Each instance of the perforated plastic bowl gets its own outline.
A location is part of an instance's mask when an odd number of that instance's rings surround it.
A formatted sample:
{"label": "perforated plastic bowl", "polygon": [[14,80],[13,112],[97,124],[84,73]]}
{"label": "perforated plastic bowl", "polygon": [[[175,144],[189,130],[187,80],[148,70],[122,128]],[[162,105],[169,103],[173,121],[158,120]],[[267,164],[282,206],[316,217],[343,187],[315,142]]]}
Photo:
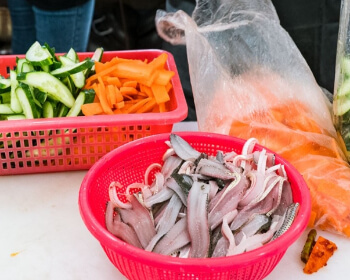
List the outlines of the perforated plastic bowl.
{"label": "perforated plastic bowl", "polygon": [[[145,169],[152,163],[156,162],[161,163],[161,158],[167,147],[164,142],[169,139],[169,133],[164,133],[139,139],[121,146],[104,156],[89,170],[82,183],[79,195],[79,205],[82,218],[89,230],[100,243],[110,260],[119,270],[125,276],[130,279],[237,279],[241,280],[262,279],[268,275],[278,263],[290,245],[297,240],[307,226],[310,214],[310,196],[308,188],[300,174],[286,161],[277,155],[276,162],[284,164],[292,188],[294,201],[300,203],[299,211],[293,224],[287,232],[275,240],[257,249],[235,256],[205,259],[182,259],[156,254],[139,249],[125,243],[108,232],[105,225],[105,209],[108,198],[108,187],[111,181],[118,181],[125,185],[143,180]],[[226,152],[234,150],[240,154],[245,141],[240,139],[211,133],[193,132],[183,132],[178,134],[188,141],[192,146],[200,151],[213,155],[219,150]],[[256,150],[261,150],[262,146],[256,145]]]}

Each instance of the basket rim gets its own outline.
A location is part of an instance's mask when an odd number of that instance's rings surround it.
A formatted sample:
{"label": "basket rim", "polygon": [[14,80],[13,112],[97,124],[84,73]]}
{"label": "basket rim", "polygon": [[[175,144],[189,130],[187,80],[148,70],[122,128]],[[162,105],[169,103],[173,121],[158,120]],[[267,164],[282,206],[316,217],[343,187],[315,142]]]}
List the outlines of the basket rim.
{"label": "basket rim", "polygon": [[[176,107],[174,110],[161,113],[139,113],[120,115],[102,115],[92,116],[62,117],[34,119],[14,120],[4,122],[0,122],[0,131],[6,132],[10,132],[45,129],[76,128],[100,127],[104,126],[119,125],[170,125],[183,120],[188,116],[188,109],[185,97],[183,91],[178,72],[174,57],[170,52],[158,49],[141,49],[137,50],[104,51],[104,54],[111,55],[116,55],[120,54],[127,55],[155,54],[168,53],[168,58],[167,63],[170,70],[176,72],[172,79]],[[0,56],[0,63],[3,59],[5,61],[16,59],[16,57],[23,57],[26,55],[7,55],[5,56]],[[78,56],[92,56],[93,52],[78,52]]]}
{"label": "basket rim", "polygon": [[[296,189],[301,195],[299,200],[300,206],[295,220],[290,228],[281,236],[273,241],[258,248],[241,254],[227,257],[207,258],[193,258],[181,259],[145,251],[145,250],[134,247],[117,238],[106,230],[95,218],[88,203],[89,183],[92,179],[93,175],[103,167],[103,163],[108,161],[119,153],[129,149],[137,145],[142,145],[147,142],[155,142],[168,140],[170,133],[161,133],[161,134],[150,136],[127,143],[110,152],[104,156],[92,166],[84,178],[81,185],[78,202],[80,214],[86,226],[93,236],[100,242],[103,247],[107,247],[111,250],[130,259],[137,261],[142,259],[142,263],[148,265],[155,267],[170,266],[173,270],[186,268],[199,268],[204,271],[240,267],[276,254],[284,254],[288,247],[297,240],[306,228],[308,223],[311,212],[311,198],[309,190],[301,174],[287,161],[274,152],[279,162],[284,165],[288,175],[292,175],[299,182]],[[246,140],[232,136],[206,132],[175,132],[182,137],[206,137],[230,140],[242,145]],[[256,144],[256,149],[265,149],[271,152],[271,150],[259,144]]]}

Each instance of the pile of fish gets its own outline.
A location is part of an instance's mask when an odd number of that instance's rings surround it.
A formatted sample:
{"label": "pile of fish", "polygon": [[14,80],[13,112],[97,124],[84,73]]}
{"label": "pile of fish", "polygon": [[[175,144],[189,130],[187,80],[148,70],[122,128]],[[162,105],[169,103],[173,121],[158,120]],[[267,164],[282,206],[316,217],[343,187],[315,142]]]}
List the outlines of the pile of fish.
{"label": "pile of fish", "polygon": [[[125,186],[113,181],[109,187],[109,201],[106,208],[106,228],[113,234],[125,242],[148,251],[183,258],[199,258],[228,256],[242,253],[259,247],[275,239],[286,231],[294,220],[299,204],[293,202],[291,187],[283,165],[275,163],[275,155],[264,150],[254,151],[256,139],[252,138],[246,141],[241,153],[217,151],[215,156],[199,152],[177,134],[170,134],[170,140],[165,142],[169,147],[163,156],[163,165],[154,162],[146,171],[144,182],[135,182],[126,188],[127,200],[123,202],[118,194]],[[150,172],[154,172],[154,181],[148,182]]]}

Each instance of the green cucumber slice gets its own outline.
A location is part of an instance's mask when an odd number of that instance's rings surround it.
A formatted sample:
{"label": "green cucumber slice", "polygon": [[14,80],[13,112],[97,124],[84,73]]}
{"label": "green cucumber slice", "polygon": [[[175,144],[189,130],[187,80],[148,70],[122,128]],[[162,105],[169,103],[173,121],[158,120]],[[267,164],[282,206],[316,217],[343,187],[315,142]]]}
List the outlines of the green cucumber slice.
{"label": "green cucumber slice", "polygon": [[16,78],[16,73],[14,70],[10,70],[10,74],[11,92],[11,99],[10,103],[11,105],[11,109],[16,113],[20,113],[24,110],[22,108],[19,100],[16,93],[16,89],[18,85],[18,82]]}
{"label": "green cucumber slice", "polygon": [[[91,56],[91,60],[101,62],[103,57],[104,49],[101,47],[100,47],[96,49],[92,57]],[[90,73],[95,71],[95,66],[94,64],[91,68],[84,70],[84,74],[86,78],[90,75]]]}
{"label": "green cucumber slice", "polygon": [[11,92],[7,92],[5,93],[1,93],[0,96],[0,103],[4,104],[6,103],[10,104],[11,102]]}
{"label": "green cucumber slice", "polygon": [[73,106],[69,111],[66,116],[67,117],[69,117],[78,116],[81,111],[81,106],[84,104],[85,100],[85,92],[83,91],[81,91],[78,95]]}
{"label": "green cucumber slice", "polygon": [[74,105],[75,100],[72,94],[66,86],[57,78],[49,73],[41,71],[36,72],[22,73],[17,75],[17,79],[22,82],[30,86],[35,87],[42,91],[47,93],[49,97],[53,99],[61,102],[70,108]]}
{"label": "green cucumber slice", "polygon": [[42,116],[45,118],[53,118],[54,116],[54,108],[51,102],[47,101],[45,101],[43,105],[43,109]]}
{"label": "green cucumber slice", "polygon": [[15,114],[11,108],[10,104],[0,104],[0,114]]}
{"label": "green cucumber slice", "polygon": [[27,51],[25,56],[27,60],[31,62],[34,66],[46,66],[50,65],[54,62],[50,53],[47,49],[42,47],[38,41],[36,41]]}
{"label": "green cucumber slice", "polygon": [[27,59],[23,58],[22,59],[18,59],[17,61],[16,72],[17,74],[21,72],[29,72],[34,70],[34,68],[33,66]]}
{"label": "green cucumber slice", "polygon": [[19,83],[19,85],[16,89],[16,93],[23,110],[23,114],[25,115],[26,119],[33,119],[39,116],[38,115],[38,114],[33,96],[29,87],[29,86],[23,83]]}
{"label": "green cucumber slice", "polygon": [[22,114],[17,114],[13,115],[2,115],[1,118],[3,120],[17,120],[26,119],[26,117]]}
{"label": "green cucumber slice", "polygon": [[62,67],[51,71],[51,74],[57,77],[65,77],[69,75],[75,74],[84,70],[90,68],[94,65],[94,63],[91,59],[87,59],[81,62],[77,63],[76,63],[73,65]]}
{"label": "green cucumber slice", "polygon": [[70,48],[70,49],[66,55],[66,57],[73,61],[75,63],[79,63],[79,59],[78,55],[73,48]]}
{"label": "green cucumber slice", "polygon": [[2,93],[9,92],[11,87],[11,83],[10,80],[2,77],[0,79],[0,93]]}
{"label": "green cucumber slice", "polygon": [[[84,87],[85,83],[85,76],[82,70],[79,72],[70,75],[71,79],[73,82],[75,86],[75,87],[80,88]],[[77,63],[74,62],[74,61],[67,57],[61,56],[60,59],[62,63],[63,67],[74,67]]]}
{"label": "green cucumber slice", "polygon": [[[101,61],[103,56],[104,50],[102,47],[100,47],[96,49],[91,59],[94,61],[102,62]],[[95,70],[95,66],[93,66],[91,70],[93,71]]]}
{"label": "green cucumber slice", "polygon": [[37,103],[44,104],[47,98],[47,93],[40,90],[36,88],[33,88],[34,98],[39,102]]}
{"label": "green cucumber slice", "polygon": [[61,103],[60,102],[57,109],[58,113],[57,111],[57,117],[65,117],[69,111],[69,108],[63,104]]}
{"label": "green cucumber slice", "polygon": [[95,98],[96,93],[95,93],[94,89],[85,89],[83,90],[85,93],[85,100],[84,104],[90,103],[94,103],[93,102]]}

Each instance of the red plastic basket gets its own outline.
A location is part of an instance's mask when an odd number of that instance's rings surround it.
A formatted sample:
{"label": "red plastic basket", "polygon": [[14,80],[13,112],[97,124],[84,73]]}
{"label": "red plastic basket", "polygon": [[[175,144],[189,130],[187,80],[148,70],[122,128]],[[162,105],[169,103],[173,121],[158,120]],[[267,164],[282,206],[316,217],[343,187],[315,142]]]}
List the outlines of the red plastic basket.
{"label": "red plastic basket", "polygon": [[[12,175],[17,174],[89,169],[96,161],[108,152],[125,143],[147,136],[171,131],[174,123],[184,120],[187,115],[187,106],[173,56],[168,52],[167,69],[175,72],[172,82],[173,88],[169,93],[171,101],[167,104],[169,111],[164,113],[151,113],[104,116],[98,116],[42,119],[28,120],[0,121],[0,175]],[[135,51],[110,51],[104,53],[102,61],[108,61],[115,56],[132,59],[146,59],[150,61],[165,51],[159,50],[137,50]],[[0,56],[0,74],[6,76],[10,69],[16,65],[16,56],[10,55],[8,56]],[[80,59],[91,57],[93,53],[79,53]]]}
{"label": "red plastic basket", "polygon": [[[105,209],[108,198],[108,187],[111,181],[118,181],[125,185],[142,180],[146,169],[151,163],[162,163],[161,159],[164,152],[168,148],[164,142],[169,139],[169,134],[165,133],[140,139],[124,145],[107,154],[94,165],[87,173],[82,183],[79,195],[79,205],[82,218],[89,230],[100,243],[112,263],[129,279],[235,279],[239,280],[262,279],[270,273],[280,260],[289,246],[296,241],[305,229],[309,219],[311,206],[309,190],[304,180],[297,170],[286,161],[277,155],[276,162],[284,164],[292,188],[294,201],[300,203],[299,210],[294,222],[287,232],[275,240],[255,250],[234,256],[208,259],[181,259],[157,254],[139,249],[125,243],[108,232],[105,226]],[[180,132],[179,134],[193,146],[200,151],[215,156],[217,149],[225,152],[233,150],[240,153],[245,141],[233,137],[210,133],[198,132]],[[261,150],[262,146],[256,145],[256,150]]]}

